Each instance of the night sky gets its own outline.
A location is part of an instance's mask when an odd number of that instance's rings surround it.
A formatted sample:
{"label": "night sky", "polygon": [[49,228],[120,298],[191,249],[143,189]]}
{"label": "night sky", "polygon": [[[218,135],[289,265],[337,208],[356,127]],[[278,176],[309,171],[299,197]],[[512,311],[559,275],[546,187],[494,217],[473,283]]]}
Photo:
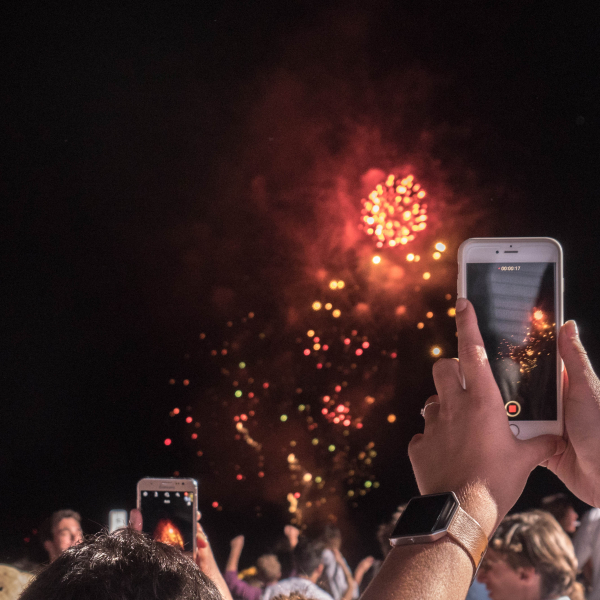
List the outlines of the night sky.
{"label": "night sky", "polygon": [[[538,2],[452,3],[430,6],[415,2],[224,2],[60,6],[26,2],[7,11],[3,75],[2,351],[0,561],[39,555],[33,529],[55,509],[70,507],[82,512],[86,533],[105,525],[109,509],[134,507],[136,481],[143,476],[193,475],[201,481],[200,505],[219,558],[225,555],[229,538],[242,532],[251,536],[247,560],[274,537],[286,520],[287,501],[272,488],[222,484],[217,466],[199,461],[168,412],[188,402],[195,408],[223,383],[198,334],[219,340],[229,323],[256,312],[257,331],[286,332],[306,329],[302,308],[316,300],[320,283],[337,273],[354,274],[373,311],[368,326],[382,345],[404,327],[383,318],[404,283],[382,283],[360,263],[374,248],[358,226],[360,203],[375,172],[413,173],[429,192],[432,237],[414,240],[419,252],[439,238],[448,244],[445,265],[430,292],[412,296],[409,313],[444,292],[455,294],[456,250],[464,238],[481,236],[551,236],[561,241],[565,256],[565,318],[576,318],[593,363],[600,366],[599,321],[595,299],[600,294],[598,225],[600,189],[600,25],[596,10]],[[352,509],[337,507],[349,541],[350,562],[375,549],[374,528],[416,492],[405,446],[422,425],[418,411],[433,389],[430,359],[415,356],[416,332],[396,336],[399,358],[386,406],[371,417],[380,455],[372,467],[381,484]],[[518,506],[531,507],[544,495],[564,488],[550,473],[537,470]],[[205,451],[234,462],[233,426],[205,436]],[[268,364],[281,346],[247,347]],[[375,425],[391,411],[399,416],[394,429],[382,431]],[[430,334],[446,341],[454,339],[450,320]],[[189,377],[189,390],[168,384]],[[403,369],[402,355],[419,367]],[[223,511],[210,510],[213,499],[222,503]],[[295,375],[310,383],[312,375],[299,371]]]}

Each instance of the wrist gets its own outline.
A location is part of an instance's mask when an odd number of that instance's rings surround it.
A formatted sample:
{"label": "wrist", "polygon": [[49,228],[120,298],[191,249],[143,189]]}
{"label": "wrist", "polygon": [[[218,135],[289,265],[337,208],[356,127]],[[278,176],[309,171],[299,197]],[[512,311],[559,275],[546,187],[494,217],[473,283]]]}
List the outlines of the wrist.
{"label": "wrist", "polygon": [[497,504],[486,487],[483,483],[477,483],[473,484],[469,484],[455,491],[455,493],[463,510],[478,523],[488,539],[490,539],[498,524],[504,515],[500,515]]}

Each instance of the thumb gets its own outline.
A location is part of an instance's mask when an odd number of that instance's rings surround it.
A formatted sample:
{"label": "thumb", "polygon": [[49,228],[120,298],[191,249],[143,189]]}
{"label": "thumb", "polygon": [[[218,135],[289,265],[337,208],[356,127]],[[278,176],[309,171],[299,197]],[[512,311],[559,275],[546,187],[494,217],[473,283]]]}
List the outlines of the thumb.
{"label": "thumb", "polygon": [[141,511],[136,508],[130,511],[130,517],[129,526],[133,529],[137,531],[141,532],[143,528],[143,520],[142,516]]}
{"label": "thumb", "polygon": [[559,350],[567,371],[569,386],[583,384],[587,384],[587,374],[592,368],[587,354],[580,340],[577,327],[574,321],[570,320],[563,325],[559,334]]}
{"label": "thumb", "polygon": [[532,438],[521,442],[524,453],[530,459],[531,465],[530,470],[547,461],[554,456],[561,454],[567,449],[567,442],[560,436],[547,434]]}

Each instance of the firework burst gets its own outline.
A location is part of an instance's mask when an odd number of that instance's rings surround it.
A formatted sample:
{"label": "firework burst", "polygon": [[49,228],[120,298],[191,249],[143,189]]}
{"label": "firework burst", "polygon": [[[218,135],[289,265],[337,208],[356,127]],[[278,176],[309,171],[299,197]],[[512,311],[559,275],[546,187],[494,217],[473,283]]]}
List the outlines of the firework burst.
{"label": "firework burst", "polygon": [[400,180],[391,173],[384,182],[377,185],[367,198],[362,198],[362,227],[366,233],[376,239],[377,248],[392,247],[406,244],[414,240],[416,235],[427,227],[427,205],[423,203],[426,193],[416,181],[413,175],[409,175]]}

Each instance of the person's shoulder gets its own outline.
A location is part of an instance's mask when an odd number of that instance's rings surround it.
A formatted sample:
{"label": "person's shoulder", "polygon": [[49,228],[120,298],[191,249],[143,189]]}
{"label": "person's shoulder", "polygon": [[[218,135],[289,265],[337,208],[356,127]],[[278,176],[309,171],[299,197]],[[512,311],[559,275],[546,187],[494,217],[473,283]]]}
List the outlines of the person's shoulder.
{"label": "person's shoulder", "polygon": [[[291,577],[276,584],[271,588],[269,588],[269,593],[268,598],[274,597],[281,593],[288,594],[292,592],[297,592],[302,594],[311,599],[318,600],[333,600],[333,597],[317,585],[309,580],[304,578],[296,577]],[[283,590],[276,589],[281,587]]]}
{"label": "person's shoulder", "polygon": [[335,563],[336,561],[335,556],[332,550],[327,548],[322,551],[322,561],[327,564],[330,563]]}
{"label": "person's shoulder", "polygon": [[307,580],[303,580],[304,583],[302,591],[305,596],[314,600],[334,600],[332,596],[321,588],[318,585]]}

